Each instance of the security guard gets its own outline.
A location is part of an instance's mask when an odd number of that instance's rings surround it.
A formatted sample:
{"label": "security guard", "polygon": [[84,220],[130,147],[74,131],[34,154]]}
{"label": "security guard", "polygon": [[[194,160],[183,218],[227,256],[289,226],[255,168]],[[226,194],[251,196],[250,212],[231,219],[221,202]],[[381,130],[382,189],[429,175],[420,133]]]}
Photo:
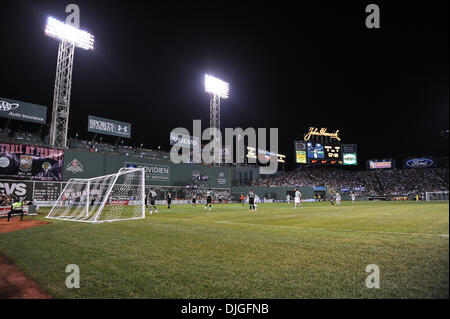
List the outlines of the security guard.
{"label": "security guard", "polygon": [[8,223],[10,220],[11,214],[16,213],[20,213],[21,218],[20,219],[22,222],[23,220],[23,213],[24,215],[23,207],[23,203],[22,199],[18,199],[20,200],[14,201],[11,205],[11,209],[8,213]]}

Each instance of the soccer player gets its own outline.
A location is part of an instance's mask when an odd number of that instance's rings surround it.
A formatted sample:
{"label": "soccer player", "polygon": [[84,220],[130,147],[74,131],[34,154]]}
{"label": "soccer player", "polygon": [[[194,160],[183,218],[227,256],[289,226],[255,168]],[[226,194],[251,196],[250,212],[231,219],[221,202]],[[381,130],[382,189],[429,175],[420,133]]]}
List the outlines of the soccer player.
{"label": "soccer player", "polygon": [[192,197],[192,206],[195,207],[196,207],[196,197],[195,193]]}
{"label": "soccer player", "polygon": [[244,206],[245,202],[245,197],[242,193],[240,197],[241,205]]}
{"label": "soccer player", "polygon": [[332,191],[330,194],[330,201],[332,206],[334,206],[335,199],[335,195]]}
{"label": "soccer player", "polygon": [[211,211],[212,203],[212,191],[210,191],[207,193],[206,200],[206,204],[204,209],[206,210],[208,207],[209,205],[209,211]]}
{"label": "soccer player", "polygon": [[336,195],[336,202],[339,207],[341,202],[341,197],[340,193],[337,192]]}
{"label": "soccer player", "polygon": [[154,188],[150,188],[149,194],[150,202],[150,214],[153,214],[152,208],[152,206],[155,210],[156,215],[158,213],[155,202],[156,198],[156,192],[152,189]]}
{"label": "soccer player", "polygon": [[294,201],[295,205],[295,209],[297,208],[297,204],[301,209],[301,196],[302,196],[300,191],[297,190],[297,188],[294,189],[295,193],[295,196]]}
{"label": "soccer player", "polygon": [[249,202],[250,210],[251,211],[253,211],[255,209],[254,202],[255,198],[255,194],[253,192],[251,188],[247,196]]}
{"label": "soccer player", "polygon": [[351,195],[352,204],[354,204],[356,197],[356,196],[353,192]]}
{"label": "soccer player", "polygon": [[145,207],[148,208],[148,195],[145,195]]}
{"label": "soccer player", "polygon": [[166,197],[167,202],[168,206],[168,209],[170,209],[170,207],[172,199],[172,195],[169,191]]}
{"label": "soccer player", "polygon": [[254,206],[254,210],[257,211],[257,206],[260,202],[260,200],[259,196],[255,194]]}
{"label": "soccer player", "polygon": [[286,199],[288,204],[290,204],[290,196],[291,195],[287,194]]}

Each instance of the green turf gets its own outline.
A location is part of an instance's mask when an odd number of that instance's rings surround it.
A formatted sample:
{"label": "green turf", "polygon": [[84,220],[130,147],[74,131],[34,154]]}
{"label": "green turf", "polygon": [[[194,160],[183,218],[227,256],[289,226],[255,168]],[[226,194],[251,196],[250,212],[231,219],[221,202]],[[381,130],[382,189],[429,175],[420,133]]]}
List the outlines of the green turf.
{"label": "green turf", "polygon": [[[213,212],[205,212],[200,205],[195,208],[176,204],[170,211],[160,206],[160,213],[141,220],[94,224],[53,220],[51,224],[0,235],[0,251],[37,282],[45,291],[58,298],[449,298],[449,203],[381,202],[344,202],[341,207],[330,207],[329,203],[306,203],[302,209],[294,210],[292,204],[260,204],[258,212],[253,213],[237,204],[214,205]],[[65,269],[67,264],[78,264],[81,274],[81,289],[68,289],[65,285]],[[366,268],[368,264],[378,264],[381,274],[380,289],[365,288]]]}

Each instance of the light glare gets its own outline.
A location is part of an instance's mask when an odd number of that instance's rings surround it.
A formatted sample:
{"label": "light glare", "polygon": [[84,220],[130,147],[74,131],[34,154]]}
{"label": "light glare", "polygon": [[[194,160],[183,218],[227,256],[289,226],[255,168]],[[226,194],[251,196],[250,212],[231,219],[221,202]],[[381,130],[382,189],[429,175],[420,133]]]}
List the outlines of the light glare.
{"label": "light glare", "polygon": [[93,49],[94,40],[94,36],[87,32],[74,27],[64,23],[51,17],[47,18],[47,23],[45,31],[46,35],[61,40],[67,41],[72,43],[76,46],[82,48],[86,50]]}
{"label": "light glare", "polygon": [[209,93],[215,94],[220,96],[220,97],[225,99],[228,98],[229,90],[229,84],[213,76],[206,74],[205,77],[205,91]]}

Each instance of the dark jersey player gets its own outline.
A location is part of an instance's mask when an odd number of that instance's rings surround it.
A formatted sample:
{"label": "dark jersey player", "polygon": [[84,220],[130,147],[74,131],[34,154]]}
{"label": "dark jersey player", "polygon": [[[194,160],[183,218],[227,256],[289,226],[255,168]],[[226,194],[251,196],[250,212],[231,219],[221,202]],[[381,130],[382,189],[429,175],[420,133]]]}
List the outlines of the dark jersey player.
{"label": "dark jersey player", "polygon": [[336,196],[334,192],[333,191],[330,195],[330,201],[332,206],[334,206],[336,200]]}
{"label": "dark jersey player", "polygon": [[209,211],[211,211],[212,203],[212,193],[210,190],[207,194],[206,199],[206,204],[204,209],[206,210],[209,206]]}
{"label": "dark jersey player", "polygon": [[172,199],[172,195],[169,191],[166,197],[168,208],[169,210],[170,208],[171,203]]}
{"label": "dark jersey player", "polygon": [[255,209],[255,195],[252,190],[251,188],[247,196],[250,208],[250,211],[254,211]]}

